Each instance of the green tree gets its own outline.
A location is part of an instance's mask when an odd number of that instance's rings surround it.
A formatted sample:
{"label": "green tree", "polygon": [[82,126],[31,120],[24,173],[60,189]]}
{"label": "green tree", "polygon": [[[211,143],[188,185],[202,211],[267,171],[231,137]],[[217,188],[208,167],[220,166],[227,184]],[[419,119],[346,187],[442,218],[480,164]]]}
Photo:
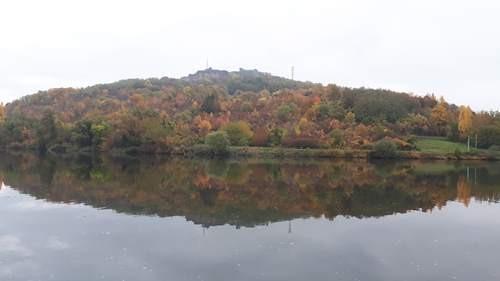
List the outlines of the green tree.
{"label": "green tree", "polygon": [[334,118],[339,120],[343,120],[345,115],[345,111],[341,105],[340,102],[332,102],[328,103],[323,103],[317,106],[317,119],[322,120],[330,118]]}
{"label": "green tree", "polygon": [[272,146],[279,146],[282,142],[283,137],[285,132],[283,129],[279,128],[275,128],[271,130],[269,134],[269,142],[270,142]]}
{"label": "green tree", "polygon": [[292,103],[288,104],[282,105],[277,109],[277,117],[282,121],[288,121],[288,120],[295,111],[296,109],[296,105]]}
{"label": "green tree", "polygon": [[213,132],[208,134],[205,138],[205,142],[210,148],[215,155],[223,155],[227,153],[230,144],[228,136],[226,132],[222,131],[216,131],[218,132]]}
{"label": "green tree", "polygon": [[92,124],[91,131],[93,137],[92,140],[92,146],[95,148],[99,148],[101,144],[108,129],[108,127],[106,124],[102,123],[97,123],[99,124]]}
{"label": "green tree", "polygon": [[83,120],[78,122],[73,129],[72,137],[77,144],[81,147],[90,147],[93,149],[99,149],[100,146],[108,129],[107,125],[101,122],[93,122],[89,120]]}
{"label": "green tree", "polygon": [[459,124],[455,122],[452,122],[449,126],[448,134],[447,136],[449,140],[457,142],[460,141],[460,137]]}
{"label": "green tree", "polygon": [[204,100],[201,106],[201,110],[208,113],[216,113],[220,111],[220,105],[218,96],[214,94],[209,94]]}
{"label": "green tree", "polygon": [[78,144],[79,147],[90,147],[92,143],[93,138],[92,129],[91,131],[92,123],[90,120],[83,120],[76,123],[74,128],[73,129],[72,137],[74,141]]}
{"label": "green tree", "polygon": [[374,148],[371,154],[371,157],[376,158],[395,158],[397,155],[397,147],[395,143],[394,145],[394,142],[387,140],[381,140],[375,144]]}
{"label": "green tree", "polygon": [[335,148],[339,148],[343,147],[345,141],[344,139],[344,135],[343,131],[339,129],[334,129],[330,134],[330,142],[332,147]]}
{"label": "green tree", "polygon": [[488,125],[490,126],[485,126],[478,129],[478,147],[483,148],[488,148],[495,145],[500,145],[500,127],[492,125]]}
{"label": "green tree", "polygon": [[52,111],[46,111],[40,121],[36,132],[37,134],[37,147],[39,151],[43,153],[46,152],[50,145],[56,141],[57,135],[57,128],[55,116]]}
{"label": "green tree", "polygon": [[253,134],[253,133],[248,123],[243,121],[240,121],[236,122],[232,122],[226,125],[221,129],[226,132],[230,141],[231,145],[238,146],[244,146],[248,145],[252,138]]}

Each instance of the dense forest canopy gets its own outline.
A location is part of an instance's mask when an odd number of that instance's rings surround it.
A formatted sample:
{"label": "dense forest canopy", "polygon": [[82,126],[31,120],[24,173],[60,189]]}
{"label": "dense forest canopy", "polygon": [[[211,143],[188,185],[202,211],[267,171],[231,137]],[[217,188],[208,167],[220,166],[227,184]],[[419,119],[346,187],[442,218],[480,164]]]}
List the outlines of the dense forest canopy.
{"label": "dense forest canopy", "polygon": [[253,70],[223,71],[209,68],[180,79],[162,78],[124,80],[108,84],[101,84],[81,89],[67,88],[52,89],[27,96],[6,105],[0,105],[0,145],[4,148],[31,148],[45,151],[51,148],[69,145],[97,151],[126,148],[134,148],[150,152],[166,152],[208,142],[218,146],[230,145],[281,146],[290,147],[371,149],[376,142],[389,139],[403,149],[413,149],[412,137],[416,135],[441,136],[457,141],[462,141],[468,137],[478,135],[479,146],[483,148],[497,147],[500,143],[500,114],[496,112],[474,112],[467,106],[457,106],[433,95],[420,96],[380,89],[353,88],[296,81]]}

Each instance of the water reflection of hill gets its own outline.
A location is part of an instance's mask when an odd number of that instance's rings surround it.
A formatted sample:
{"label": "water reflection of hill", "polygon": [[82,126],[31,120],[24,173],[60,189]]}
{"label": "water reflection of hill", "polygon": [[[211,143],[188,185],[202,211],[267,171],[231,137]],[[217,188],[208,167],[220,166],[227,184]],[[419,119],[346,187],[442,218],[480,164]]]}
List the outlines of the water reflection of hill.
{"label": "water reflection of hill", "polygon": [[376,217],[413,210],[428,210],[445,205],[447,201],[456,200],[467,205],[472,197],[486,201],[497,201],[500,197],[500,168],[499,164],[479,163],[474,164],[439,162],[426,163],[412,162],[377,163],[336,161],[313,161],[302,163],[298,161],[273,161],[253,160],[237,161],[170,159],[166,160],[146,159],[131,161],[92,160],[66,161],[51,159],[40,159],[33,156],[3,156],[0,161],[0,176],[6,185],[38,198],[56,202],[77,202],[100,208],[107,208],[130,214],[166,216],[183,216],[190,220],[207,226],[223,224],[231,224],[237,226],[250,226],[301,217],[316,217],[323,216],[332,219],[339,215],[359,217]]}

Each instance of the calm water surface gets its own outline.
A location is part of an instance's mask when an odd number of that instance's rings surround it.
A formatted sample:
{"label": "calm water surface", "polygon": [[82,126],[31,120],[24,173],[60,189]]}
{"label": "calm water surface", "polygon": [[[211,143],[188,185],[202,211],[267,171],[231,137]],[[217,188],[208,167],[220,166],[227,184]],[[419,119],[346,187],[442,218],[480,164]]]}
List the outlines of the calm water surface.
{"label": "calm water surface", "polygon": [[0,280],[141,280],[395,280],[500,280],[500,203],[500,164],[475,162],[383,162],[371,163],[364,161],[270,161],[258,160],[220,161],[168,159],[114,160],[90,160],[66,161],[25,156],[0,156],[0,254]]}

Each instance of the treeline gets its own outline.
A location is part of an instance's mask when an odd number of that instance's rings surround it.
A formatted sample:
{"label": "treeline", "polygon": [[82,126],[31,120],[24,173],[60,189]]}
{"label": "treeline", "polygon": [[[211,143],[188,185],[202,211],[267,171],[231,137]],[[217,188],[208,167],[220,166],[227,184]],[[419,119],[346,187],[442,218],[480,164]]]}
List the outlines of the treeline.
{"label": "treeline", "polygon": [[383,140],[391,142],[404,150],[416,149],[413,140],[415,135],[443,136],[459,142],[477,136],[479,147],[496,149],[500,143],[500,114],[496,112],[473,112],[466,106],[457,106],[431,95],[421,96],[378,89],[352,88],[295,81],[252,70],[243,70],[231,72],[208,69],[181,79],[132,79],[80,89],[67,88],[50,90],[37,93],[0,107],[0,146],[7,149],[65,150],[72,148],[94,151],[105,151],[120,149],[148,152],[170,152],[200,144],[208,143],[217,151],[224,151],[228,145],[239,146],[278,146],[304,148],[331,148],[372,149],[375,144]]}

